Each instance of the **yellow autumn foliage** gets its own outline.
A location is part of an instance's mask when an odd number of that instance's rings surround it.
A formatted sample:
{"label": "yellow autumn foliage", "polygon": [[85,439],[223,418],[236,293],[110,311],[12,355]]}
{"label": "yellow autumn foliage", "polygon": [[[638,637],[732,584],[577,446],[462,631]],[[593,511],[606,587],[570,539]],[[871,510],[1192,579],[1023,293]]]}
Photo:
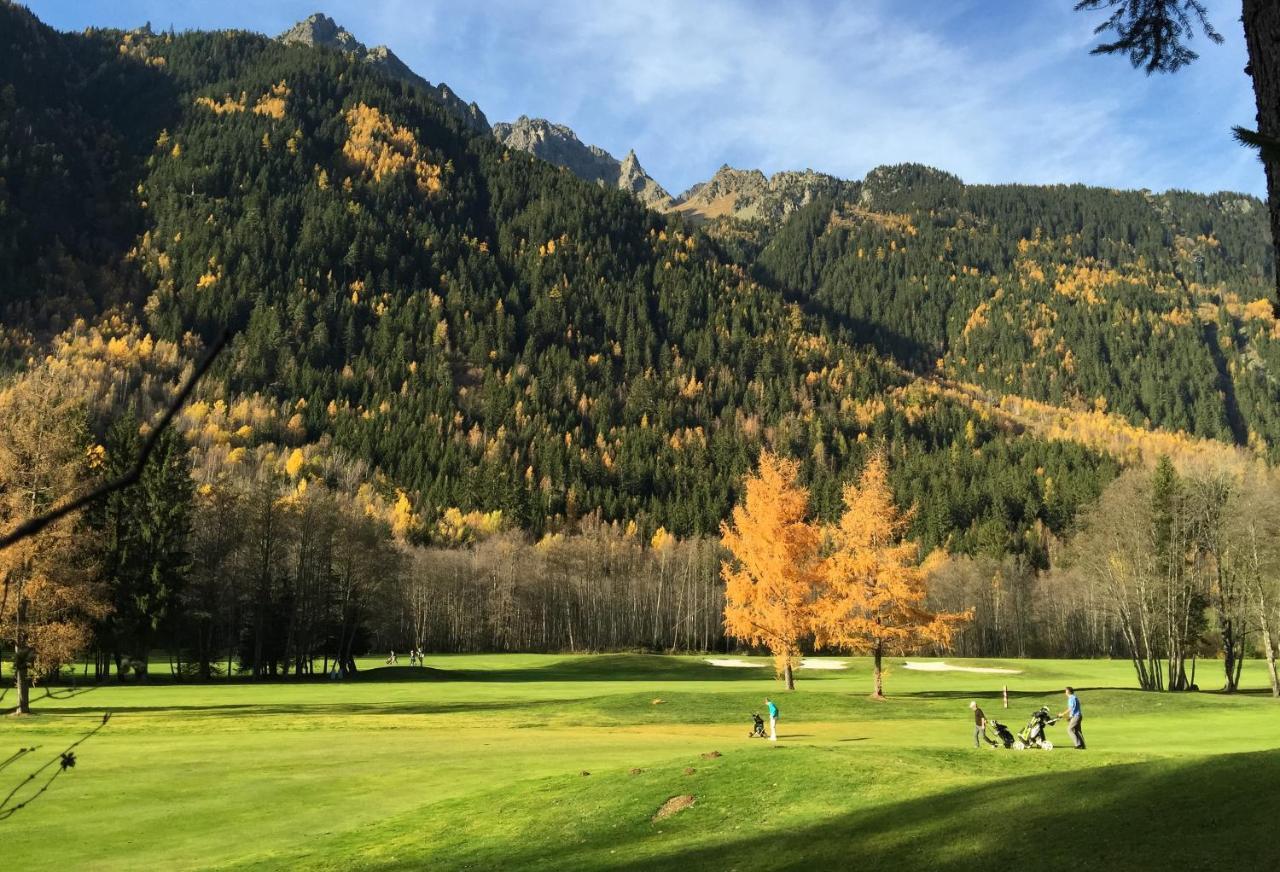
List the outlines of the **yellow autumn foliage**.
{"label": "yellow autumn foliage", "polygon": [[361,103],[345,112],[349,135],[342,152],[353,166],[364,171],[376,184],[386,178],[406,172],[412,174],[420,191],[429,195],[438,194],[442,189],[443,167],[427,161],[419,144],[410,130],[395,124],[377,108]]}

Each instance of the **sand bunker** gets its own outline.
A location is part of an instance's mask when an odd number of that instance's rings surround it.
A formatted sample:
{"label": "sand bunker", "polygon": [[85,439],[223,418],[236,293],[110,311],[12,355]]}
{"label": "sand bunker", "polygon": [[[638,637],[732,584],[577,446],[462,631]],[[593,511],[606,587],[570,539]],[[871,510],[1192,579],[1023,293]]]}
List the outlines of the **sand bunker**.
{"label": "sand bunker", "polygon": [[906,662],[904,668],[913,670],[942,672],[946,671],[997,674],[1020,674],[1023,670],[991,667],[953,666],[943,661],[936,662],[918,663]]}
{"label": "sand bunker", "polygon": [[766,664],[749,662],[738,658],[714,658],[704,661],[713,666],[731,668],[764,668]]}
{"label": "sand bunker", "polygon": [[800,664],[800,668],[807,669],[842,670],[847,668],[847,664],[838,660],[815,658],[804,658]]}

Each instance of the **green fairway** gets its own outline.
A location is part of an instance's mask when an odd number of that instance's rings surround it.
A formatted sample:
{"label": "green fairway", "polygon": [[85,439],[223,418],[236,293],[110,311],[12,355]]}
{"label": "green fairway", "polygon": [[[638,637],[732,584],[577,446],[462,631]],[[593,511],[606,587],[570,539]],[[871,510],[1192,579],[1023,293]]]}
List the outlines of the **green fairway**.
{"label": "green fairway", "polygon": [[[530,869],[943,869],[1045,867],[1136,869],[1274,868],[1280,861],[1275,825],[1280,814],[1280,706],[1266,694],[1263,665],[1247,663],[1244,694],[1149,694],[1135,691],[1128,663],[1100,661],[946,661],[1020,670],[1017,674],[912,671],[893,659],[887,679],[888,702],[870,701],[870,663],[852,658],[846,671],[801,669],[796,693],[781,693],[769,669],[717,668],[694,656],[432,656],[428,670],[367,661],[357,681],[123,685],[35,691],[33,719],[0,719],[0,757],[35,743],[40,763],[112,710],[109,727],[79,749],[79,765],[28,808],[0,824],[5,869],[333,868]],[[978,698],[990,716],[1018,729],[1041,703],[1061,711],[1063,684],[1075,684],[1084,706],[1088,752],[1073,752],[1063,723],[1049,729],[1053,752],[973,750],[968,700]],[[745,737],[766,693],[782,707],[778,746]],[[663,821],[650,820],[668,797],[693,795],[694,805]],[[5,793],[33,766],[18,764],[0,774]],[[1200,684],[1217,685],[1216,663],[1205,663]],[[1002,710],[999,691],[1008,683],[1011,708]]]}

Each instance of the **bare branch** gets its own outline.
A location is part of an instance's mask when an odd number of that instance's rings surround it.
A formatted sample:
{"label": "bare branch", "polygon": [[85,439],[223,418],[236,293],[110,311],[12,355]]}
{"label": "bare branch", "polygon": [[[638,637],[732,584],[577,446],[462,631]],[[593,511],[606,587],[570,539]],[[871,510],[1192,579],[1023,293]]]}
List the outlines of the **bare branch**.
{"label": "bare branch", "polygon": [[[0,823],[8,819],[46,792],[59,775],[75,766],[76,760],[74,749],[95,735],[105,727],[110,719],[110,711],[104,713],[100,723],[17,784],[0,802]],[[18,803],[9,805],[22,788],[32,783],[43,772],[56,763],[58,767],[32,795]],[[34,752],[36,747],[22,749],[3,762],[6,766],[24,756]]]}

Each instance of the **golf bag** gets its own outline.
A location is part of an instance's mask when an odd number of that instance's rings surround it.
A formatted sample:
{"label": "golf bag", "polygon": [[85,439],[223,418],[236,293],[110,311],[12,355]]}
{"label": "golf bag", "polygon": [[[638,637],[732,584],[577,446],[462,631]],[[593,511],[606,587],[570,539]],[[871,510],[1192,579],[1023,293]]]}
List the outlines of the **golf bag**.
{"label": "golf bag", "polygon": [[1048,740],[1045,734],[1045,728],[1056,723],[1047,706],[1043,706],[1034,713],[1028,723],[1018,734],[1015,741],[1015,746],[1019,749],[1036,748],[1046,750],[1053,750],[1053,743]]}
{"label": "golf bag", "polygon": [[762,717],[757,713],[753,713],[753,726],[752,730],[749,734],[749,738],[767,738],[767,734],[765,728],[765,723]]}
{"label": "golf bag", "polygon": [[1016,742],[1015,737],[1011,730],[1005,725],[997,721],[992,720],[988,723],[994,728],[996,735],[996,739],[1001,746],[1006,749],[1012,748]]}

